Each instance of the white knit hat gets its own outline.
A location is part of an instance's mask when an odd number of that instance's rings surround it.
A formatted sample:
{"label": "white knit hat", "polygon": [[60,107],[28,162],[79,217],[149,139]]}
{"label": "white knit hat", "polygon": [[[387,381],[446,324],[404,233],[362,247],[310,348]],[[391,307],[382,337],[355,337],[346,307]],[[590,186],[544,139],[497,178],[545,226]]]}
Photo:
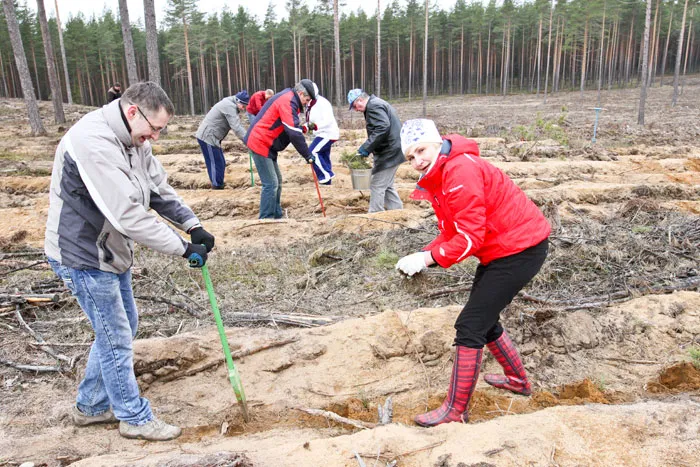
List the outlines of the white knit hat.
{"label": "white knit hat", "polygon": [[400,130],[401,146],[402,151],[405,155],[413,145],[421,143],[442,143],[442,139],[433,121],[426,119],[413,119],[405,122]]}

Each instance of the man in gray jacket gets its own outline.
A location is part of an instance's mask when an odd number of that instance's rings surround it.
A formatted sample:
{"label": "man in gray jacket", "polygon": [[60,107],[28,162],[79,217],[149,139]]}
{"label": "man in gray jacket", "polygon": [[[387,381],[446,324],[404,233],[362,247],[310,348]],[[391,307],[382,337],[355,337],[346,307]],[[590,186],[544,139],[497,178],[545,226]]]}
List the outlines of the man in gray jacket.
{"label": "man in gray jacket", "polygon": [[226,163],[221,145],[222,141],[231,130],[243,141],[246,131],[241,123],[239,113],[245,112],[250,97],[245,89],[233,96],[226,97],[212,107],[198,127],[196,137],[204,156],[208,174],[212,185],[212,189],[223,189]]}
{"label": "man in gray jacket", "polygon": [[361,89],[353,89],[348,92],[349,109],[364,113],[366,123],[367,139],[357,151],[360,156],[367,157],[371,153],[375,154],[370,184],[370,194],[369,213],[387,210],[402,209],[403,205],[394,184],[395,175],[398,168],[405,160],[401,147],[400,137],[401,123],[394,108],[385,101],[373,95],[369,95]]}
{"label": "man in gray jacket", "polygon": [[[137,330],[138,316],[131,283],[134,241],[165,254],[185,257],[194,268],[203,266],[214,244],[214,237],[203,229],[197,218],[168,183],[164,168],[152,154],[150,140],[155,141],[174,113],[173,103],[156,83],[142,82],[129,87],[121,98],[84,116],[63,136],[56,150],[50,189],[50,201],[45,238],[45,252],[52,268],[70,290],[89,319],[95,335],[72,415],[75,425],[80,426],[120,421],[119,430],[123,437],[151,440],[175,439],[181,432],[179,427],[167,424],[155,417],[148,400],[140,396],[134,372],[132,342]],[[150,209],[191,236],[191,243],[184,240],[170,227],[157,219]]]}

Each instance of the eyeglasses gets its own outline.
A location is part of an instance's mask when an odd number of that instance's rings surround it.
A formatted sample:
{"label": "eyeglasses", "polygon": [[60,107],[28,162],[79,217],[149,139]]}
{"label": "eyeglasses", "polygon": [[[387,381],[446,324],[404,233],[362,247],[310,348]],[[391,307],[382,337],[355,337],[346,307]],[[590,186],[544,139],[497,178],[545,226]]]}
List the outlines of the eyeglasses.
{"label": "eyeglasses", "polygon": [[146,121],[150,127],[154,134],[155,133],[159,133],[163,130],[162,126],[161,128],[154,127],[146,116],[137,105],[137,109],[141,115]]}

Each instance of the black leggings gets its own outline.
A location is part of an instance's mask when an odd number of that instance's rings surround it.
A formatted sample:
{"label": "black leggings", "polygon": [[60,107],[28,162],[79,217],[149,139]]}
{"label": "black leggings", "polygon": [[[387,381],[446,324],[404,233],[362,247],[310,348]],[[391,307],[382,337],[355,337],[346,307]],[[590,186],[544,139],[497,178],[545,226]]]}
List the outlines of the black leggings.
{"label": "black leggings", "polygon": [[547,255],[548,247],[548,238],[538,244],[516,254],[495,260],[485,266],[479,265],[476,271],[469,299],[456,321],[454,326],[456,330],[455,344],[477,349],[483,348],[485,344],[496,340],[502,335],[503,329],[499,322],[500,313],[513,299],[517,294],[539,271]]}

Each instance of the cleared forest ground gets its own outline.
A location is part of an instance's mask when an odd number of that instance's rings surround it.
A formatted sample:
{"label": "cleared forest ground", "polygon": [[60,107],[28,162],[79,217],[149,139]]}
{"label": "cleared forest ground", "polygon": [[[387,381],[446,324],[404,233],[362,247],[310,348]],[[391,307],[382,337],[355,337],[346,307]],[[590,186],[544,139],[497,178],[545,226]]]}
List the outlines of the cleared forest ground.
{"label": "cleared forest ground", "polygon": [[[260,185],[251,186],[247,152],[232,136],[225,141],[227,189],[211,191],[194,134],[201,117],[177,116],[153,149],[170,174],[170,181],[218,240],[209,265],[234,355],[248,396],[252,422],[244,424],[225,374],[221,349],[198,271],[187,268],[184,261],[137,249],[133,283],[142,315],[136,349],[136,371],[142,389],[161,417],[184,427],[183,437],[168,443],[133,442],[120,437],[115,425],[75,429],[68,418],[92,334],[88,321],[44,263],[41,252],[53,151],[65,128],[49,124],[49,137],[29,138],[22,101],[0,99],[0,360],[29,365],[59,366],[59,372],[34,373],[0,365],[0,467],[30,461],[40,465],[231,465],[359,465],[357,455],[370,465],[433,466],[485,465],[696,465],[700,444],[700,165],[700,78],[691,78],[675,108],[670,107],[672,87],[649,89],[645,128],[635,125],[639,89],[604,91],[596,145],[591,143],[596,92],[550,94],[546,105],[536,96],[479,97],[455,96],[428,100],[428,113],[443,133],[458,132],[478,140],[484,157],[505,171],[540,207],[552,223],[551,253],[541,272],[504,314],[504,322],[520,349],[535,390],[532,398],[510,396],[479,381],[467,425],[453,424],[425,430],[414,425],[411,416],[442,403],[449,376],[454,320],[466,299],[476,263],[471,261],[406,280],[392,269],[397,259],[427,244],[437,232],[430,206],[407,199],[418,177],[407,164],[398,170],[397,186],[406,206],[403,210],[367,215],[368,193],[352,190],[349,172],[337,162],[343,151],[355,150],[365,138],[361,115],[340,110],[341,140],[332,148],[337,176],[332,186],[321,186],[327,217],[322,215],[309,167],[293,150],[282,153],[284,220],[257,221]],[[17,317],[18,304],[23,321],[68,360],[59,362],[44,352]],[[367,424],[364,430],[299,410],[321,409]],[[377,427],[377,406],[392,396],[395,423]],[[402,120],[421,116],[421,102],[393,101]],[[30,294],[57,295],[57,303],[21,301]],[[66,115],[74,121],[91,109],[72,105]],[[484,371],[497,371],[497,363],[488,355]],[[42,116],[49,122],[50,103],[41,103]]]}

